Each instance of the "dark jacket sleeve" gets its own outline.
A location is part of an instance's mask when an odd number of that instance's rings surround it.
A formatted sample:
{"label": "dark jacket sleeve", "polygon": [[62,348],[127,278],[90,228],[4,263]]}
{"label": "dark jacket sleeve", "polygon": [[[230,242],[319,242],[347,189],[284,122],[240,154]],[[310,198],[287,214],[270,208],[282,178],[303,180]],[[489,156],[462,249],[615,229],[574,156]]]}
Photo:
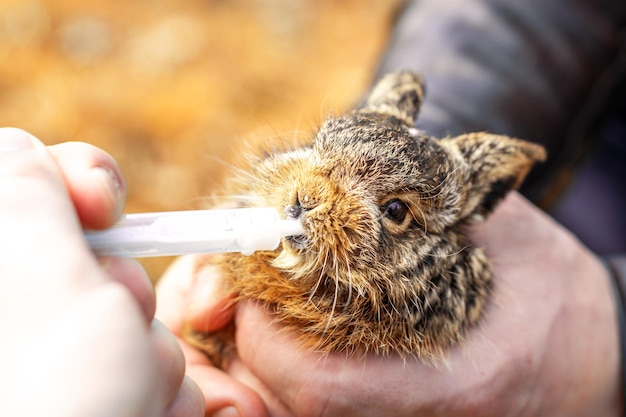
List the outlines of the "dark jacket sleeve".
{"label": "dark jacket sleeve", "polygon": [[[594,113],[588,106],[602,102],[611,89],[607,84],[617,62],[623,45],[623,29],[626,18],[626,2],[621,0],[459,0],[410,0],[399,16],[391,42],[380,64],[378,76],[397,69],[411,69],[420,72],[426,80],[426,99],[417,122],[418,127],[435,136],[454,135],[471,131],[486,131],[518,137],[544,144],[547,148],[551,163],[543,166],[544,171],[556,164],[562,154],[573,148],[572,139],[582,131],[583,113]],[[536,181],[544,172],[538,171],[530,181]]]}
{"label": "dark jacket sleeve", "polygon": [[620,288],[625,289],[621,291],[626,293],[626,255],[617,255],[608,257],[607,262],[609,265],[612,273],[616,279]]}
{"label": "dark jacket sleeve", "polygon": [[612,279],[612,281],[616,305],[620,339],[621,378],[622,384],[622,403],[623,413],[626,406],[626,255],[608,257],[605,261]]}
{"label": "dark jacket sleeve", "polygon": [[379,74],[406,67],[424,74],[428,93],[419,121],[423,128],[434,135],[451,134],[484,130],[515,135],[546,144],[552,150],[559,146],[557,138],[563,134],[588,97],[595,83],[616,58],[622,41],[620,29],[624,24],[626,3],[621,0],[552,0],[548,2],[541,0],[419,0],[408,2],[398,19],[392,40],[381,63]]}

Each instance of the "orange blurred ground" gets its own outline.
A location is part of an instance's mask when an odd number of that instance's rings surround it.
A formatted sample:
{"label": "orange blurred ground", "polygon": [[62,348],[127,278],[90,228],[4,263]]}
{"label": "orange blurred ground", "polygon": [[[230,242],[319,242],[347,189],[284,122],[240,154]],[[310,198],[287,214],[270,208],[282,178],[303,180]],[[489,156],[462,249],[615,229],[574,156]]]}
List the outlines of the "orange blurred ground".
{"label": "orange blurred ground", "polygon": [[[85,1],[71,0],[0,0],[0,125],[23,127],[49,144],[70,140],[86,141],[107,150],[118,160],[126,177],[130,193],[126,212],[173,210],[197,208],[203,195],[211,194],[211,186],[229,172],[224,164],[238,160],[240,143],[279,134],[285,137],[314,128],[327,111],[341,112],[351,106],[368,87],[380,53],[388,39],[392,17],[403,0],[136,0],[132,1],[106,0]],[[152,278],[156,280],[170,259],[142,260]]]}

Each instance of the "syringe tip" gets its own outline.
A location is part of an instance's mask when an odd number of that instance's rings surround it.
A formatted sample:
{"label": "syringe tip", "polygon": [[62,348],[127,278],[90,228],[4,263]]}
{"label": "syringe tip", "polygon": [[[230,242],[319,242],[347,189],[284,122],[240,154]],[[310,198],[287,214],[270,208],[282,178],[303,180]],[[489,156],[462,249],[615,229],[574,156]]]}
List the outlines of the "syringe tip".
{"label": "syringe tip", "polygon": [[279,225],[281,236],[292,236],[304,234],[304,230],[302,224],[299,220],[279,220]]}

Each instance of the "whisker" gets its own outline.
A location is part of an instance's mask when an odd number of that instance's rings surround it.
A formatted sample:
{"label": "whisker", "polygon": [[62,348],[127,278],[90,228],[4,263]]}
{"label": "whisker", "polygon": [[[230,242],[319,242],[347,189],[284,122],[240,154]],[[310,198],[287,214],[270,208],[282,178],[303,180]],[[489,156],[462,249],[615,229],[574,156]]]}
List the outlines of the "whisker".
{"label": "whisker", "polygon": [[347,271],[348,283],[348,295],[347,300],[344,307],[344,311],[345,311],[349,308],[352,298],[353,285],[352,282],[352,275],[350,267],[350,265],[347,253],[345,253],[344,252]]}
{"label": "whisker", "polygon": [[336,253],[334,253],[333,255],[335,269],[335,273],[333,279],[335,284],[335,288],[332,306],[327,322],[322,334],[326,334],[332,322],[336,308],[338,298],[339,284],[337,276],[339,271]]}
{"label": "whisker", "polygon": [[[320,285],[322,280],[323,280],[326,269],[326,267],[328,259],[328,252],[326,251],[324,256],[324,260],[322,264],[322,269],[321,267],[320,275],[315,285],[312,289],[308,298],[307,303],[312,302],[312,300]],[[319,257],[322,254],[318,254]]]}

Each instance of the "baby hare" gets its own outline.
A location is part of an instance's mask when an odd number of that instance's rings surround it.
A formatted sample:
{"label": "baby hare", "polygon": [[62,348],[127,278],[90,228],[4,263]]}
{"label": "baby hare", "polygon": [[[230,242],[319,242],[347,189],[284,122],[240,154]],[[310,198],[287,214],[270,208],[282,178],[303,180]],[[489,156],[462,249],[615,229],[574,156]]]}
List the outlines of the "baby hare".
{"label": "baby hare", "polygon": [[[228,254],[210,258],[217,263],[235,299],[253,299],[263,302],[282,327],[297,334],[303,347],[322,352],[366,353],[411,355],[428,361],[437,360],[445,348],[461,340],[467,328],[477,323],[488,300],[492,283],[491,266],[483,250],[472,245],[466,234],[466,227],[471,221],[483,219],[509,191],[519,186],[532,166],[546,157],[544,147],[524,141],[486,133],[471,133],[452,138],[433,139],[416,129],[414,123],[423,99],[424,90],[420,77],[410,72],[403,71],[385,76],[356,109],[341,117],[328,117],[308,143],[287,150],[265,154],[251,163],[247,174],[229,184],[226,194],[248,196],[246,205],[274,207],[286,218],[300,220],[304,229],[303,235],[284,238],[277,250],[250,255]],[[204,350],[216,364],[224,366],[234,348],[232,326],[214,333],[188,332],[187,339]]]}

